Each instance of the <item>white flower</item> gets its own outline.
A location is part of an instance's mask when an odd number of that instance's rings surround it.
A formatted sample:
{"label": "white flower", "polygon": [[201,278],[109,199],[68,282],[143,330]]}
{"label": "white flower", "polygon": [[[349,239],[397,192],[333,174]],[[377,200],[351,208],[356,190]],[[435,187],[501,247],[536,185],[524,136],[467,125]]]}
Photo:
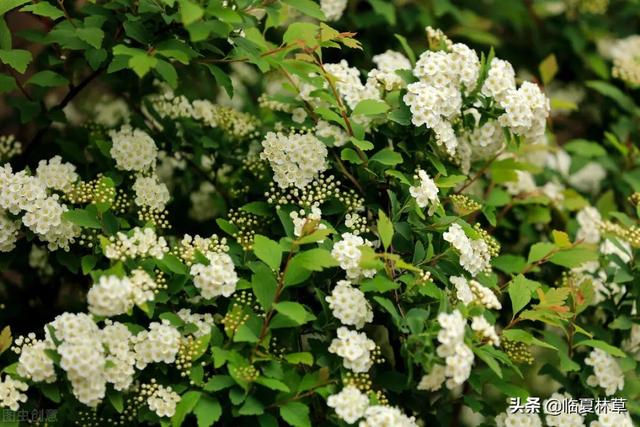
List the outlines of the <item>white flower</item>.
{"label": "white flower", "polygon": [[601,216],[597,209],[591,206],[587,206],[578,212],[576,219],[580,227],[577,232],[576,239],[583,241],[586,243],[599,243],[601,236],[599,227],[602,220]]}
{"label": "white flower", "polygon": [[587,193],[596,194],[600,189],[602,182],[607,175],[605,170],[598,162],[589,162],[578,171],[571,175],[568,180],[570,185],[580,191]]}
{"label": "white flower", "polygon": [[401,412],[398,408],[389,406],[379,405],[373,405],[366,410],[364,415],[365,419],[359,423],[359,427],[418,427],[414,417],[408,417]]}
{"label": "white flower", "polygon": [[158,151],[154,141],[147,133],[139,129],[135,129],[128,125],[124,125],[118,130],[109,131],[109,135],[112,140],[112,147],[110,151],[111,156],[116,161],[116,165],[120,170],[141,172],[149,169],[155,166]]}
{"label": "white flower", "polygon": [[611,45],[609,54],[613,61],[612,75],[626,82],[632,86],[636,86],[640,85],[640,66],[638,63],[638,57],[640,57],[640,35],[632,35],[625,38],[614,41]]}
{"label": "white flower", "polygon": [[620,367],[614,358],[603,350],[595,348],[585,360],[585,364],[593,367],[594,373],[587,378],[587,384],[592,387],[598,386],[604,389],[605,394],[608,396],[614,395],[617,390],[622,390],[624,386],[624,376]]}
{"label": "white flower", "polygon": [[343,388],[341,392],[330,396],[327,399],[327,405],[333,408],[338,416],[348,424],[352,424],[362,417],[369,406],[369,398],[357,388],[354,386],[350,385]]}
{"label": "white flower", "polygon": [[164,209],[170,198],[169,190],[165,184],[159,182],[156,176],[144,177],[146,176],[138,176],[133,186],[136,195],[135,202],[138,206],[146,206],[159,211]]}
{"label": "white flower", "polygon": [[474,302],[490,309],[501,309],[502,307],[494,292],[473,279],[468,281],[462,276],[450,276],[450,281],[456,288],[456,297],[466,305]]}
{"label": "white flower", "polygon": [[180,396],[169,386],[158,385],[158,387],[154,393],[147,398],[147,403],[150,410],[154,412],[160,417],[172,417],[175,413],[177,404],[180,400]]}
{"label": "white flower", "polygon": [[[573,413],[571,411],[553,415],[546,414],[545,421],[549,427],[585,427],[584,417],[578,413]],[[556,392],[548,399],[557,402],[561,402],[565,405],[572,399],[572,396],[567,393],[561,394]],[[546,406],[547,399],[545,401],[544,406]],[[563,406],[565,408],[569,406]]]}
{"label": "white flower", "polygon": [[432,214],[436,206],[438,206],[440,202],[438,196],[439,190],[435,183],[423,169],[419,169],[413,179],[419,180],[419,184],[416,186],[411,186],[409,189],[411,196],[415,198],[417,203],[420,208],[424,208],[430,205],[429,214]]}
{"label": "white flower", "polygon": [[485,271],[491,270],[489,248],[486,242],[482,239],[469,239],[460,225],[454,222],[443,235],[444,240],[450,243],[460,253],[460,265],[473,276]]}
{"label": "white flower", "polygon": [[352,326],[360,330],[366,323],[373,321],[373,311],[363,292],[356,288],[352,287],[350,282],[342,279],[334,288],[330,296],[325,298],[328,303],[334,317],[338,318],[342,324]]}
{"label": "white flower", "polygon": [[327,150],[324,144],[312,134],[297,134],[285,135],[281,133],[268,132],[262,142],[263,152],[259,155],[263,159],[268,160],[274,173],[274,181],[283,189],[292,186],[302,189],[314,179],[318,174],[326,169]]}
{"label": "white flower", "polygon": [[419,383],[417,387],[419,391],[420,390],[436,391],[440,389],[446,380],[446,369],[443,365],[435,364],[429,374],[424,375]]}
{"label": "white flower", "polygon": [[631,328],[629,333],[629,337],[622,342],[622,347],[624,351],[634,356],[635,359],[640,361],[640,324],[634,323]]}
{"label": "white flower", "polygon": [[614,413],[611,409],[611,404],[609,410],[601,412],[598,416],[598,421],[593,421],[588,425],[591,427],[634,427],[634,424],[629,413]]}
{"label": "white flower", "polygon": [[105,250],[105,256],[110,259],[115,259],[124,260],[128,258],[147,257],[162,258],[169,250],[166,240],[162,237],[157,236],[155,231],[150,228],[141,228],[135,227],[130,232],[131,236],[119,231],[115,237],[111,237],[111,241]]}
{"label": "white flower", "polygon": [[9,252],[15,248],[15,244],[18,238],[18,233],[20,229],[20,222],[11,220],[4,211],[0,210],[0,252]]}
{"label": "white flower", "polygon": [[303,123],[307,117],[307,113],[305,109],[303,108],[297,107],[299,108],[295,108],[292,112],[292,121],[299,124]]}
{"label": "white flower", "polygon": [[[299,237],[303,236],[303,231],[307,234],[311,234],[312,231],[326,229],[326,225],[319,223],[322,212],[317,206],[311,206],[311,212],[307,214],[304,210],[296,211],[291,211],[290,216],[294,225],[294,236]],[[309,227],[314,223],[315,227]],[[309,229],[304,230],[306,225]]]}
{"label": "white flower", "polygon": [[446,385],[450,389],[463,384],[469,377],[474,359],[473,351],[464,343],[464,339],[466,323],[459,311],[456,310],[450,314],[444,313],[440,313],[437,319],[441,328],[438,334],[438,340],[440,344],[436,349],[438,356],[445,359],[445,374],[448,379]]}
{"label": "white flower", "polygon": [[333,146],[338,147],[345,145],[349,140],[349,135],[344,129],[339,126],[335,125],[323,120],[319,120],[316,125],[315,132],[316,136],[320,138],[332,140]]}
{"label": "white flower", "polygon": [[504,96],[507,92],[516,88],[515,73],[514,69],[508,61],[502,60],[497,58],[493,58],[485,81],[481,91],[485,95],[490,96],[499,101],[504,98]]}
{"label": "white flower", "polygon": [[328,21],[336,21],[340,19],[347,5],[348,0],[320,0],[320,5],[321,9],[325,16]]}
{"label": "white flower", "polygon": [[192,334],[197,338],[204,336],[211,333],[211,327],[213,326],[214,322],[213,316],[209,313],[202,314],[196,313],[192,313],[190,309],[185,308],[180,310],[176,313],[185,323],[195,325],[198,329]]}
{"label": "white flower", "polygon": [[395,72],[398,70],[411,70],[411,62],[401,53],[396,51],[388,50],[383,53],[376,55],[372,58],[377,67],[371,70],[368,75],[368,80],[372,79],[382,84],[385,90],[390,91],[402,87],[404,84],[404,80]]}
{"label": "white flower", "polygon": [[47,355],[46,350],[50,350],[52,346],[47,342],[40,340],[33,340],[31,343],[23,345],[19,352],[19,357],[17,369],[17,373],[22,377],[29,379],[35,382],[45,382],[50,383],[56,381],[56,375],[53,360]]}
{"label": "white flower", "polygon": [[485,317],[481,316],[475,316],[472,318],[471,329],[475,331],[479,334],[482,339],[486,340],[493,345],[497,347],[500,345],[500,338],[496,332],[495,327],[488,322]]}
{"label": "white flower", "polygon": [[329,347],[329,352],[336,354],[343,358],[343,366],[355,372],[366,372],[373,365],[374,361],[371,357],[371,353],[376,347],[375,343],[367,337],[365,333],[360,333],[356,331],[352,331],[344,327],[339,327],[337,331],[337,338],[333,339]]}
{"label": "white flower", "polygon": [[181,336],[178,330],[163,319],[163,323],[153,322],[149,325],[149,330],[141,332],[132,338],[133,345],[133,349],[135,353],[136,365],[137,369],[144,369],[150,363],[173,363],[178,352],[181,340]]}
{"label": "white flower", "polygon": [[222,253],[210,252],[206,256],[209,261],[209,265],[197,264],[192,265],[190,273],[194,278],[194,284],[200,291],[203,298],[213,298],[221,295],[227,297],[231,296],[235,291],[238,277],[235,271],[233,262],[229,255]]}
{"label": "white flower", "polygon": [[360,246],[372,246],[371,242],[367,241],[361,237],[350,233],[343,233],[340,241],[335,243],[330,254],[340,263],[340,267],[345,270],[348,279],[358,279],[363,276],[369,278],[374,276],[376,271],[372,269],[367,269],[363,270],[360,266],[361,253]]}
{"label": "white flower", "polygon": [[534,413],[530,414],[526,413],[505,413],[498,414],[495,419],[496,427],[543,427],[542,421],[538,415]]}
{"label": "white flower", "polygon": [[19,410],[20,403],[23,403],[27,401],[27,396],[25,393],[28,389],[28,385],[22,381],[16,380],[7,375],[6,374],[4,380],[0,382],[0,407],[12,409],[10,410],[15,411]]}
{"label": "white flower", "polygon": [[76,167],[69,163],[62,163],[62,160],[60,156],[55,156],[48,161],[44,160],[41,160],[36,170],[37,177],[42,181],[47,188],[63,191],[67,190],[74,182],[78,180],[78,175],[75,171]]}
{"label": "white flower", "polygon": [[101,276],[98,283],[93,285],[87,293],[88,310],[92,313],[99,316],[114,316],[125,313],[132,309],[134,304],[133,297],[133,288],[129,279],[125,277],[122,279],[116,276]]}

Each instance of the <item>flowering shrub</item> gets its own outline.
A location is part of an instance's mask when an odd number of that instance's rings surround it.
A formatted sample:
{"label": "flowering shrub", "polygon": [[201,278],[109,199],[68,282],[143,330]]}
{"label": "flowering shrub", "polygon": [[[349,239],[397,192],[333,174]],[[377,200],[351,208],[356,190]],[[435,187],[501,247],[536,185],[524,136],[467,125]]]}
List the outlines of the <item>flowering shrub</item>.
{"label": "flowering shrub", "polygon": [[[518,65],[428,25],[414,44],[398,34],[395,49],[368,51],[367,24],[344,0],[220,1],[116,0],[74,4],[10,0],[0,6],[0,15],[15,8],[46,23],[45,27],[12,34],[0,20],[2,88],[23,130],[0,138],[0,241],[4,328],[0,336],[0,405],[17,425],[21,411],[55,409],[54,425],[339,425],[367,427],[453,425],[625,427],[634,425],[640,415],[640,325],[636,306],[640,301],[635,251],[639,246],[640,190],[635,138],[638,106],[618,85],[637,86],[634,35],[612,43],[610,81],[592,81],[586,85],[612,102],[601,115],[618,118],[602,130],[615,153],[586,138],[555,138],[552,118],[575,107],[554,100],[552,81],[559,69],[555,55],[546,58],[535,75],[515,77]],[[601,398],[596,408],[560,412],[511,410],[514,400],[540,397],[541,405]],[[372,12],[392,24],[407,17],[401,7],[370,0]],[[606,2],[567,2],[565,19],[606,9]],[[37,57],[11,43],[20,37],[39,46]],[[486,33],[457,30],[450,32],[477,43]],[[553,19],[534,15],[542,31]],[[430,8],[411,4],[406,8],[426,14]],[[365,29],[363,51],[356,29]]]}

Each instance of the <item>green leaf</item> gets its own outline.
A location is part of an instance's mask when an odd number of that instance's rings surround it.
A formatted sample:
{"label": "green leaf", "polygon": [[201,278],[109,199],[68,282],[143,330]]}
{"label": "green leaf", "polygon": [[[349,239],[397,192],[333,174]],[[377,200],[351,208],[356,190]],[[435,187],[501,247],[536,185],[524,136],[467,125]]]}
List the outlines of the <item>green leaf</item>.
{"label": "green leaf", "polygon": [[377,225],[378,234],[379,234],[385,250],[389,248],[391,244],[394,232],[393,224],[387,216],[381,209],[378,212],[379,217]]}
{"label": "green leaf", "polygon": [[171,420],[173,427],[178,427],[182,425],[184,420],[187,415],[193,411],[201,397],[203,393],[196,391],[187,391],[181,398],[180,402],[177,404],[175,412]]}
{"label": "green leaf", "polygon": [[185,27],[201,19],[204,15],[204,11],[201,6],[196,3],[189,0],[179,0],[179,4],[181,20]]}
{"label": "green leaf", "polygon": [[547,348],[554,350],[558,350],[556,347],[546,342],[536,338],[528,332],[524,330],[520,329],[507,329],[502,332],[502,335],[509,340],[514,341],[521,342],[527,344],[531,344]]}
{"label": "green leaf", "polygon": [[[9,50],[12,48],[12,34],[10,29],[9,29],[5,20],[1,15],[0,17],[0,49],[4,49]],[[0,89],[3,87],[0,85]]]}
{"label": "green leaf", "polygon": [[285,301],[284,302],[280,302],[274,305],[274,309],[278,312],[292,320],[297,324],[301,325],[309,321],[317,319],[314,315],[308,311],[306,309],[303,305],[295,302]]}
{"label": "green leaf", "polygon": [[26,83],[44,87],[53,87],[62,86],[68,84],[69,82],[68,80],[59,74],[49,70],[46,70],[35,73]]}
{"label": "green leaf", "polygon": [[11,67],[17,71],[22,74],[26,71],[27,67],[32,60],[32,56],[30,52],[26,50],[16,49],[9,50],[5,49],[0,49],[0,61],[5,64]]}
{"label": "green leaf", "polygon": [[370,161],[375,162],[381,163],[381,164],[390,166],[394,166],[403,162],[401,154],[396,152],[388,148],[386,148],[381,150],[375,154],[371,157]]}
{"label": "green leaf", "polygon": [[205,64],[208,69],[215,79],[218,84],[224,88],[230,98],[233,98],[234,90],[232,82],[228,74],[218,67],[212,64]]}
{"label": "green leaf", "polygon": [[282,382],[278,380],[273,378],[260,377],[254,382],[264,386],[272,390],[285,392],[289,392],[290,388]]}
{"label": "green leaf", "polygon": [[539,65],[539,71],[544,85],[548,85],[554,78],[558,71],[558,64],[556,58],[554,54],[551,54],[545,58]]}
{"label": "green leaf", "polygon": [[563,145],[563,147],[566,151],[585,157],[597,157],[606,156],[607,152],[599,143],[582,139],[574,139]]}
{"label": "green leaf", "polygon": [[449,188],[454,187],[459,184],[467,180],[467,176],[463,175],[448,175],[450,176],[440,177],[435,180],[436,185],[440,188]]}
{"label": "green leaf", "polygon": [[399,34],[394,34],[394,37],[399,41],[401,45],[412,65],[412,67],[415,66],[416,61],[416,57],[414,52],[411,48],[405,37]]}
{"label": "green leaf", "polygon": [[613,100],[622,108],[631,113],[636,113],[637,107],[632,98],[616,87],[606,82],[602,81],[591,80],[585,83],[586,86]]}
{"label": "green leaf", "polygon": [[521,272],[526,267],[527,263],[523,257],[509,254],[505,254],[495,258],[491,259],[491,264],[496,268],[508,274],[512,274]]}
{"label": "green leaf", "polygon": [[300,402],[290,402],[283,405],[279,407],[280,416],[290,425],[294,427],[311,427],[309,416],[309,410],[308,406]]}
{"label": "green leaf", "polygon": [[140,77],[142,77],[147,74],[150,70],[156,66],[158,61],[155,57],[149,55],[145,52],[146,53],[139,53],[131,57],[128,62],[129,67]]}
{"label": "green leaf", "polygon": [[334,267],[339,265],[337,261],[333,258],[328,250],[320,248],[314,248],[300,253],[293,257],[293,258],[290,262],[289,268],[294,267],[300,267],[310,271],[320,271],[326,268]]}
{"label": "green leaf", "polygon": [[264,262],[275,271],[279,270],[282,259],[282,249],[278,243],[262,235],[256,235],[254,239],[253,250],[256,257]]}
{"label": "green leaf", "polygon": [[222,408],[218,400],[214,397],[204,394],[203,394],[198,401],[193,410],[193,412],[196,416],[198,424],[198,427],[209,427],[219,420],[222,414]]}
{"label": "green leaf", "polygon": [[91,272],[97,263],[98,258],[96,256],[90,255],[86,255],[82,257],[81,262],[82,273],[86,275]]}
{"label": "green leaf", "polygon": [[98,50],[101,47],[104,36],[104,31],[99,28],[95,27],[86,27],[84,28],[76,28],[76,36]]}
{"label": "green leaf", "polygon": [[394,27],[396,24],[396,19],[395,8],[394,4],[389,2],[386,0],[368,0],[372,7],[375,12],[380,15],[384,17],[387,22]]}
{"label": "green leaf", "polygon": [[47,17],[55,20],[64,16],[64,13],[58,8],[54,6],[46,1],[40,1],[40,2],[22,7],[19,11],[26,12],[30,12],[36,15],[41,16]]}
{"label": "green leaf", "polygon": [[109,401],[113,407],[118,413],[122,413],[124,409],[124,401],[122,393],[118,391],[109,388],[106,393]]}
{"label": "green leaf", "polygon": [[236,384],[232,377],[227,375],[214,375],[209,378],[207,383],[204,388],[205,391],[216,392],[232,386]]}
{"label": "green leaf", "polygon": [[189,272],[188,268],[179,258],[172,254],[168,253],[161,258],[157,260],[159,264],[174,273],[185,275]]}
{"label": "green leaf", "polygon": [[283,41],[288,44],[292,44],[301,42],[308,46],[317,46],[316,34],[318,33],[318,26],[314,24],[305,22],[296,22],[289,25],[283,37]]}
{"label": "green leaf", "polygon": [[306,352],[300,352],[296,353],[291,353],[284,356],[285,360],[289,363],[294,364],[302,364],[310,366],[314,365],[313,364],[313,354]]}
{"label": "green leaf", "polygon": [[562,251],[555,254],[549,258],[549,262],[568,268],[572,268],[577,267],[587,262],[598,260],[598,254],[596,251],[580,247],[574,248]]}
{"label": "green leaf", "polygon": [[319,5],[315,2],[311,0],[282,0],[282,2],[298,10],[304,14],[312,17],[322,21],[327,20]]}
{"label": "green leaf", "polygon": [[158,73],[168,83],[171,88],[176,88],[178,84],[178,76],[175,67],[168,62],[163,60],[158,60],[155,68]]}
{"label": "green leaf", "polygon": [[10,92],[18,88],[17,87],[17,86],[14,78],[11,76],[3,74],[0,74],[0,94]]}
{"label": "green leaf", "polygon": [[532,293],[538,288],[540,287],[540,283],[527,279],[521,273],[509,283],[508,290],[512,305],[513,314],[514,318],[516,314],[530,302]]}
{"label": "green leaf", "polygon": [[238,411],[239,414],[247,416],[254,415],[260,415],[264,413],[264,406],[258,399],[253,396],[248,396],[244,403]]}
{"label": "green leaf", "polygon": [[101,229],[102,226],[95,213],[84,209],[74,209],[63,213],[62,218],[82,227],[87,228],[92,228]]}
{"label": "green leaf", "polygon": [[492,371],[494,371],[499,378],[503,378],[502,371],[498,363],[491,353],[487,352],[486,345],[482,347],[474,347],[473,352],[482,360],[487,364]]}
{"label": "green leaf", "polygon": [[554,244],[545,242],[540,242],[531,246],[528,257],[528,263],[533,263],[538,261],[544,258],[552,252],[556,247]]}
{"label": "green leaf", "polygon": [[581,346],[587,346],[600,349],[608,353],[613,356],[618,357],[622,357],[620,358],[626,357],[626,353],[616,347],[609,344],[603,341],[599,340],[594,340],[590,339],[588,340],[584,340],[574,344],[574,348]]}
{"label": "green leaf", "polygon": [[0,3],[0,16],[4,15],[7,12],[13,9],[31,1],[32,0],[2,0]]}
{"label": "green leaf", "polygon": [[271,270],[262,264],[259,265],[262,266],[254,269],[254,274],[251,282],[253,291],[256,298],[265,311],[270,310],[274,300],[278,284]]}
{"label": "green leaf", "polygon": [[354,115],[361,115],[372,116],[376,115],[383,114],[391,108],[383,101],[371,99],[364,99],[357,104],[354,109],[352,113]]}
{"label": "green leaf", "polygon": [[5,326],[0,333],[0,354],[1,354],[5,351],[11,346],[12,342],[12,337],[11,330],[9,326]]}
{"label": "green leaf", "polygon": [[368,279],[362,282],[360,289],[363,292],[374,292],[383,293],[392,290],[398,289],[400,285],[381,274],[378,274],[371,279]]}

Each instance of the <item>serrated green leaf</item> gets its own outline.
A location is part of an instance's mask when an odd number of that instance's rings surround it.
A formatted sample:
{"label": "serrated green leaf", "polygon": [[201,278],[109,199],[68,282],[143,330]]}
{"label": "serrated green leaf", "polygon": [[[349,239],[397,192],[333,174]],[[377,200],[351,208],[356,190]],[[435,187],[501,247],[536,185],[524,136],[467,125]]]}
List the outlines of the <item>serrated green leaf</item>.
{"label": "serrated green leaf", "polygon": [[46,70],[35,73],[26,83],[44,87],[54,87],[66,85],[70,82],[65,78],[59,74],[49,70]]}
{"label": "serrated green leaf", "polygon": [[32,56],[30,52],[26,50],[16,49],[6,50],[8,49],[0,49],[0,61],[5,64],[9,66],[17,71],[21,74],[23,74],[32,60]]}

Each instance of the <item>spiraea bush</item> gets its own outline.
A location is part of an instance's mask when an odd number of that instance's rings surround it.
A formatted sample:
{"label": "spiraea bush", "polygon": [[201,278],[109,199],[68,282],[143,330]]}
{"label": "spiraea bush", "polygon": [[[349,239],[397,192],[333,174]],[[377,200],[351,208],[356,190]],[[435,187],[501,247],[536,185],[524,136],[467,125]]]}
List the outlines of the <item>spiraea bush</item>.
{"label": "spiraea bush", "polygon": [[[638,10],[634,1],[619,9],[605,1],[503,2],[480,10],[477,2],[406,2],[327,0],[142,0],[50,1],[6,0],[0,4],[0,83],[7,131],[0,138],[0,322],[0,405],[6,423],[34,422],[42,425],[355,426],[496,426],[631,427],[640,420],[640,287],[635,252],[640,246],[640,175],[637,142],[638,37],[621,24],[616,35],[601,30]],[[566,401],[599,398],[599,410],[528,413],[507,410],[512,398]],[[523,43],[535,54],[521,55]]]}

